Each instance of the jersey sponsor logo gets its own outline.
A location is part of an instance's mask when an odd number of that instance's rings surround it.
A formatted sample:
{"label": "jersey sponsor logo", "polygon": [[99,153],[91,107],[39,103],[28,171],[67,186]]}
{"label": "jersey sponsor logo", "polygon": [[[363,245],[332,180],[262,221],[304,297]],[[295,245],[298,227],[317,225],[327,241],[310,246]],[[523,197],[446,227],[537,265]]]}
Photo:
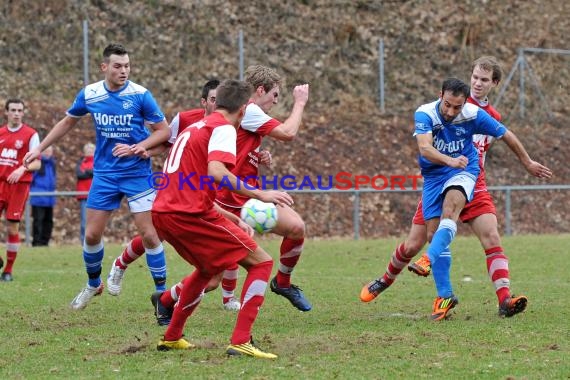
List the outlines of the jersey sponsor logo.
{"label": "jersey sponsor logo", "polygon": [[465,146],[465,139],[459,139],[461,140],[447,142],[435,136],[433,142],[433,146],[440,152],[449,156],[454,157],[460,154],[463,150]]}
{"label": "jersey sponsor logo", "polygon": [[258,154],[256,154],[259,150],[259,148],[258,148],[254,151],[248,152],[248,162],[256,168],[258,168],[259,164],[259,158]]}
{"label": "jersey sponsor logo", "polygon": [[117,115],[113,115],[101,113],[93,113],[93,117],[96,123],[101,126],[115,125],[120,125],[124,126],[126,125],[130,125],[131,121],[134,116],[133,114]]}
{"label": "jersey sponsor logo", "polygon": [[17,157],[17,150],[15,149],[7,148],[3,148],[1,153],[0,154],[1,157],[3,158],[12,159],[16,159]]}

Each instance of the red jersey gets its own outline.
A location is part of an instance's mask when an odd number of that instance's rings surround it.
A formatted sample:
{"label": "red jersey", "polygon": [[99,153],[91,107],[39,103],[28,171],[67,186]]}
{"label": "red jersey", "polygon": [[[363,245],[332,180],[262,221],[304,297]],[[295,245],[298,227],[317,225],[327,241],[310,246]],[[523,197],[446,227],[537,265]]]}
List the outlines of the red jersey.
{"label": "red jersey", "polygon": [[[237,150],[236,165],[231,172],[243,181],[254,187],[259,188],[260,186],[257,178],[259,174],[259,153],[263,137],[269,134],[273,129],[282,124],[281,122],[267,115],[259,106],[254,103],[249,103],[237,134]],[[222,205],[237,208],[241,207],[249,198],[240,195],[233,192],[226,188],[222,188],[218,193],[216,200]]]}
{"label": "red jersey", "polygon": [[167,141],[171,144],[173,144],[176,138],[184,129],[192,124],[201,120],[205,117],[205,109],[202,108],[198,109],[193,109],[181,112],[177,114],[170,124],[171,134],[171,138]]}
{"label": "red jersey", "polygon": [[213,208],[213,204],[216,194],[216,185],[211,177],[208,177],[208,162],[213,161],[221,161],[230,169],[236,164],[236,129],[217,111],[202,120],[183,130],[179,135],[174,144],[164,165],[164,173],[166,177],[162,179],[164,188],[158,190],[153,205],[152,211],[158,213],[179,213],[200,214],[208,211]]}
{"label": "red jersey", "polygon": [[[14,130],[5,125],[0,128],[0,181],[5,181],[12,172],[22,165],[24,156],[32,149],[39,145],[39,137],[36,131],[26,124],[21,124],[20,127]],[[31,183],[33,174],[27,170],[18,181],[24,183]]]}
{"label": "red jersey", "polygon": [[[486,180],[486,175],[484,167],[485,161],[486,153],[495,139],[494,137],[487,135],[482,135],[478,134],[473,136],[473,142],[479,153],[479,159],[480,173],[476,182],[474,192],[487,191]],[[500,122],[501,120],[501,116],[499,112],[486,101],[479,101],[470,96],[469,96],[466,102],[476,105],[487,112],[493,118]]]}

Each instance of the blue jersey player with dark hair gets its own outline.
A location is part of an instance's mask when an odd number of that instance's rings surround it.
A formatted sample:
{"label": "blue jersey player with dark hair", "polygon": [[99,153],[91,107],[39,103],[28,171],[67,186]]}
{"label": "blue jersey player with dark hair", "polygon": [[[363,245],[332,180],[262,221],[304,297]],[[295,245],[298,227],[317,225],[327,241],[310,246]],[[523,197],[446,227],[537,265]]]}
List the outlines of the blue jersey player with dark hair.
{"label": "blue jersey player with dark hair", "polygon": [[[101,67],[105,79],[87,86],[80,90],[64,118],[58,122],[38,147],[26,155],[25,162],[30,162],[49,146],[57,141],[78,123],[80,118],[90,113],[96,130],[96,145],[94,157],[93,182],[87,199],[87,216],[83,255],[89,282],[69,305],[76,310],[85,308],[93,297],[102,293],[103,284],[100,278],[104,253],[103,232],[113,210],[119,208],[123,197],[127,198],[128,204],[146,252],[147,263],[157,290],[165,290],[166,276],[166,265],[163,247],[153,226],[150,213],[155,195],[155,191],[148,182],[151,171],[151,164],[146,150],[169,140],[170,130],[163,114],[149,90],[128,80],[130,69],[129,52],[120,44],[110,44],[104,49]],[[126,265],[113,265],[107,280],[109,294],[116,295],[120,293],[122,280]]]}
{"label": "blue jersey player with dark hair", "polygon": [[[475,105],[466,102],[470,92],[469,86],[457,78],[449,78],[443,82],[440,97],[437,101],[420,106],[415,113],[415,133],[420,153],[419,163],[424,180],[422,197],[423,203],[423,213],[427,226],[428,238],[431,242],[428,252],[437,293],[437,297],[433,306],[432,320],[441,320],[447,317],[449,311],[459,303],[454,293],[450,281],[451,254],[450,245],[456,233],[459,214],[467,202],[471,201],[476,180],[480,170],[478,153],[472,141],[474,134],[490,135],[505,142],[522,163],[532,161],[519,139],[502,124]],[[533,161],[527,170],[538,178],[550,178],[552,174],[549,168]]]}

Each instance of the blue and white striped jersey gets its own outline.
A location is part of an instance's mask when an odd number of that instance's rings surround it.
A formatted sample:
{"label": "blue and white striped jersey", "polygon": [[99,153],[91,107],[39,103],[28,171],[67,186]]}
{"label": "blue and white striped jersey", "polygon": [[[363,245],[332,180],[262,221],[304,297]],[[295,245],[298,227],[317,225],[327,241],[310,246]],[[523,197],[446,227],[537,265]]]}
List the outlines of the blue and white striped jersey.
{"label": "blue and white striped jersey", "polygon": [[[479,171],[478,162],[478,152],[473,143],[473,135],[478,134],[489,135],[500,139],[507,131],[505,126],[490,116],[486,112],[475,105],[468,103],[464,105],[462,111],[450,122],[445,122],[439,111],[440,99],[431,103],[420,106],[415,113],[415,135],[431,133],[433,137],[433,146],[441,153],[453,157],[464,156],[468,158],[469,164],[465,170],[477,175]],[[458,170],[444,165],[435,164],[420,155],[418,160],[423,176],[436,176],[449,174]]]}
{"label": "blue and white striped jersey", "polygon": [[121,174],[138,175],[146,175],[150,172],[151,166],[150,160],[133,156],[120,158],[113,156],[112,149],[117,143],[134,144],[141,142],[149,136],[150,132],[145,125],[157,123],[165,119],[163,114],[149,90],[128,80],[122,88],[114,92],[107,89],[104,80],[86,86],[86,87],[79,91],[72,106],[67,110],[67,116],[79,118],[90,112],[96,131],[96,146],[94,158],[94,174],[101,175],[117,175]]}

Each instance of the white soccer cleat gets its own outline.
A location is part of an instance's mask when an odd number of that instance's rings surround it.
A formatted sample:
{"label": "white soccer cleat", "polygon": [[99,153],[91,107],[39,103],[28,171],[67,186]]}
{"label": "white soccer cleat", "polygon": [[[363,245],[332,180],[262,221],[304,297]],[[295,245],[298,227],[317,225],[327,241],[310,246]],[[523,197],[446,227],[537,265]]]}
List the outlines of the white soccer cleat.
{"label": "white soccer cleat", "polygon": [[118,296],[121,291],[122,282],[125,271],[125,269],[122,269],[114,264],[113,264],[110,272],[107,278],[108,293],[114,296]]}
{"label": "white soccer cleat", "polygon": [[223,308],[228,311],[239,311],[241,307],[241,303],[234,297],[227,301],[229,302],[223,303]]}
{"label": "white soccer cleat", "polygon": [[72,301],[70,305],[71,309],[77,310],[84,309],[87,305],[92,299],[94,297],[102,294],[104,287],[103,282],[97,287],[92,287],[88,285],[80,291],[80,292]]}

